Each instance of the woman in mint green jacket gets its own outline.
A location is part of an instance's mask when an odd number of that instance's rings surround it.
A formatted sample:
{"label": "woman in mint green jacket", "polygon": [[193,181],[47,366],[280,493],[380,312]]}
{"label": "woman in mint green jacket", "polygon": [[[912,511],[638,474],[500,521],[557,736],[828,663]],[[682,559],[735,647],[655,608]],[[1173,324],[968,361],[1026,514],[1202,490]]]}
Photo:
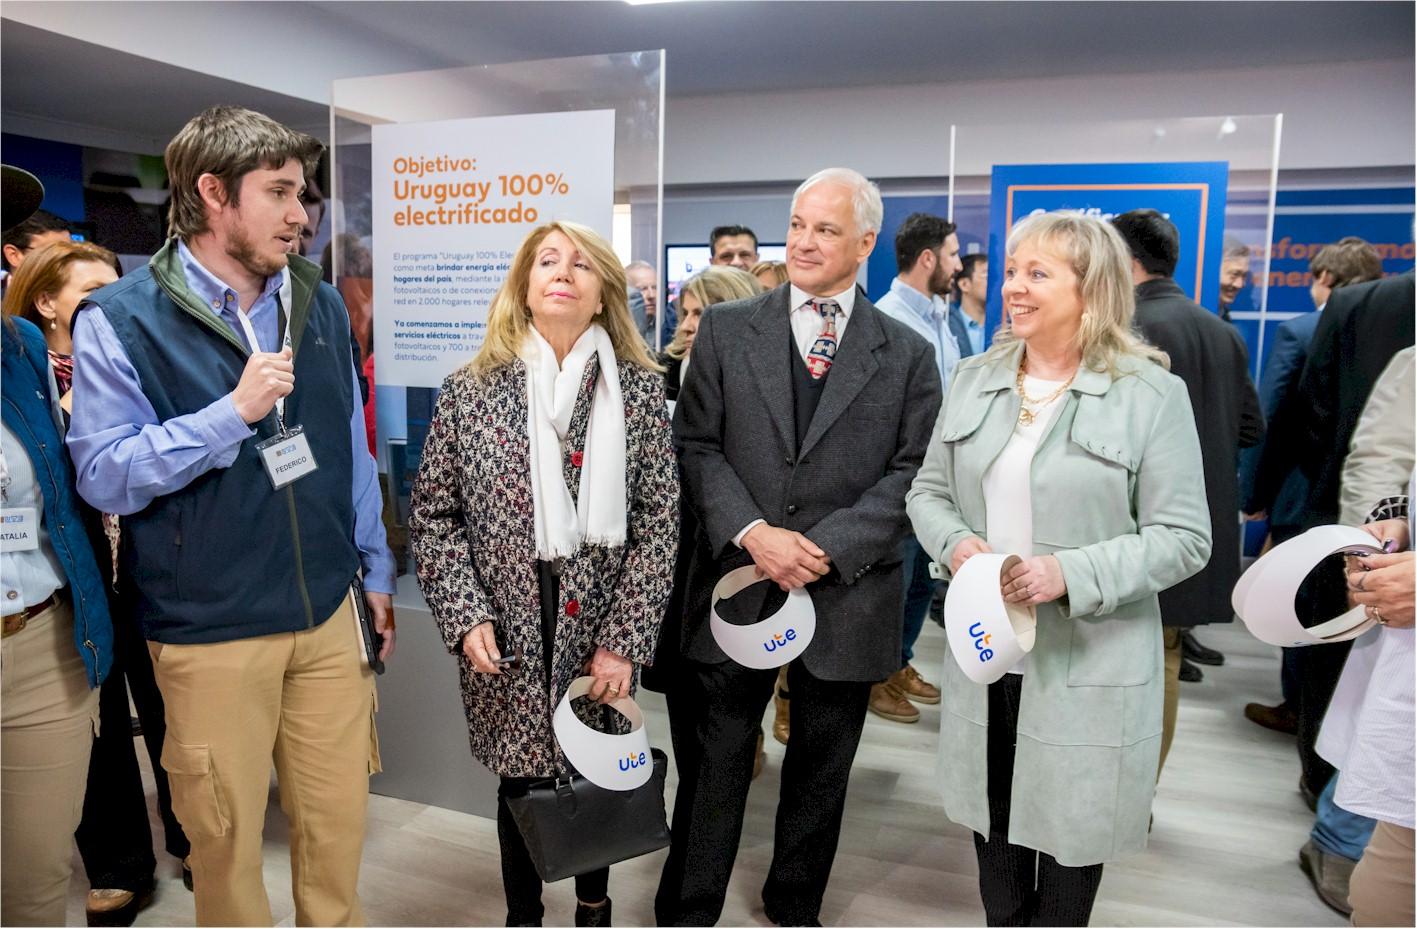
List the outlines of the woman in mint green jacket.
{"label": "woman in mint green jacket", "polygon": [[1140,340],[1131,329],[1134,304],[1128,250],[1110,224],[1072,212],[1029,216],[1009,234],[1002,292],[1008,321],[987,353],[961,362],[950,387],[924,464],[906,498],[916,536],[936,561],[954,573],[974,553],[1018,553],[1024,560],[1001,580],[1005,599],[1037,610],[1036,645],[1017,669],[991,686],[975,684],[946,658],[939,771],[947,816],[974,830],[982,897],[989,925],[1086,925],[1105,862],[1144,849],[1160,748],[1163,691],[1161,622],[1156,594],[1201,570],[1210,556],[1211,540],[1199,445],[1185,385],[1166,370],[1167,356]]}

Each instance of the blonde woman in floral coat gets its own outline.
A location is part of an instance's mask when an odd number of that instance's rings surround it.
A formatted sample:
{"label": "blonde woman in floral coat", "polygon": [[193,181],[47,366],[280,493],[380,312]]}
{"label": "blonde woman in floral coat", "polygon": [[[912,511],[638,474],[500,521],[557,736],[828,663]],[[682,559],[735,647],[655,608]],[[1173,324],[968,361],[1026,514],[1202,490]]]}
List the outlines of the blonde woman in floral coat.
{"label": "blonde woman in floral coat", "polygon": [[[497,816],[509,925],[541,925],[541,884],[506,802],[530,782],[568,769],[550,729],[551,712],[572,681],[587,673],[595,678],[590,696],[606,703],[633,691],[636,667],[651,661],[670,589],[677,541],[679,489],[661,374],[638,336],[628,310],[626,280],[611,246],[588,228],[564,221],[538,227],[524,240],[490,309],[486,339],[477,358],[445,380],[424,447],[410,521],[419,582],[450,651],[458,657],[472,754],[501,778]],[[576,925],[609,925],[608,868],[576,877]]]}

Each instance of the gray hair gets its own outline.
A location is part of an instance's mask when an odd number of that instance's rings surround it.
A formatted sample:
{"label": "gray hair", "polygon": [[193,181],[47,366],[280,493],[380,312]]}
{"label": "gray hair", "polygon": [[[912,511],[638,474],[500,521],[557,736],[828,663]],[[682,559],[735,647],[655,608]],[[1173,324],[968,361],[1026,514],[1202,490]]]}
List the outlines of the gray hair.
{"label": "gray hair", "polygon": [[644,269],[655,273],[655,268],[649,262],[642,260],[635,260],[624,266],[625,272],[638,269]]}
{"label": "gray hair", "polygon": [[833,183],[848,187],[852,192],[852,203],[857,232],[863,234],[868,231],[878,233],[882,224],[884,210],[881,195],[877,185],[855,170],[841,167],[822,169],[807,179],[794,191],[790,208],[795,212],[797,203],[803,193],[821,183]]}
{"label": "gray hair", "polygon": [[1222,261],[1233,259],[1248,258],[1252,255],[1250,248],[1243,242],[1235,236],[1228,234],[1224,236],[1222,252]]}

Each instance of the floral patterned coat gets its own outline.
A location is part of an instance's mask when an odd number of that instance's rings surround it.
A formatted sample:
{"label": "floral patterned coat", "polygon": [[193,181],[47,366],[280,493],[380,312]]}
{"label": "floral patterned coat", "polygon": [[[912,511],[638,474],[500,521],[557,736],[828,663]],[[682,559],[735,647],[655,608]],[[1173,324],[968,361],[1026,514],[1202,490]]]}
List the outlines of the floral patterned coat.
{"label": "floral patterned coat", "polygon": [[[661,375],[626,361],[617,364],[626,414],[627,543],[621,548],[585,544],[563,565],[549,694],[544,667],[527,426],[526,367],[519,361],[480,378],[466,367],[445,379],[427,437],[412,497],[410,526],[419,582],[449,650],[457,657],[472,754],[498,776],[548,777],[567,767],[549,728],[552,709],[600,645],[640,665],[652,662],[659,627],[671,589],[678,530],[679,486]],[[460,648],[467,631],[484,622],[496,623],[499,648],[520,650],[519,666],[498,676],[476,673]],[[567,485],[575,497],[598,363],[594,357],[588,364],[565,444],[564,463]]]}

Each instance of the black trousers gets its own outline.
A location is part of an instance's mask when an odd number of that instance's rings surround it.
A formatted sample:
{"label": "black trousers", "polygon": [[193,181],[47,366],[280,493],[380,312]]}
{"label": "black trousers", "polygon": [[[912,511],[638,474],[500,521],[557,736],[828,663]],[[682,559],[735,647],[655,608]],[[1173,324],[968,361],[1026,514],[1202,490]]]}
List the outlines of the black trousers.
{"label": "black trousers", "polygon": [[[1297,701],[1297,744],[1303,782],[1316,796],[1321,793],[1335,773],[1335,768],[1317,754],[1316,743],[1323,720],[1352,646],[1351,642],[1297,648],[1293,659]],[[1347,590],[1342,557],[1331,557],[1320,563],[1301,584],[1295,598],[1296,611],[1301,622],[1307,627],[1347,611]]]}
{"label": "black trousers", "polygon": [[190,854],[190,844],[173,812],[168,779],[160,761],[165,734],[164,703],[157,687],[148,649],[132,615],[114,615],[114,660],[111,673],[100,688],[100,733],[93,743],[81,823],[75,835],[90,887],[140,891],[153,881],[156,865],[147,804],[130,723],[129,694],[137,712],[155,779],[166,851],[180,860]]}
{"label": "black trousers", "polygon": [[[539,779],[502,777],[498,789],[497,821],[502,873],[508,912],[507,925],[539,923],[544,913],[542,901],[542,882],[529,854],[523,837],[507,804],[507,798],[524,794],[528,786]],[[609,867],[575,876],[574,881],[578,900],[587,903],[596,903],[607,898]]]}
{"label": "black trousers", "polygon": [[[508,912],[507,925],[539,924],[544,912],[542,901],[542,882],[529,854],[524,839],[507,803],[507,798],[524,794],[529,786],[542,778],[501,777],[498,790],[497,822],[502,873]],[[552,661],[560,582],[550,563],[537,561],[544,667],[548,669],[548,687]],[[578,900],[587,903],[596,903],[607,898],[609,867],[574,877]]]}
{"label": "black trousers", "polygon": [[1022,675],[1008,674],[988,688],[989,720],[987,752],[990,834],[987,839],[976,832],[974,841],[980,874],[980,890],[988,926],[1087,926],[1104,867],[1100,864],[1078,867],[1061,865],[1051,855],[1007,842]]}
{"label": "black trousers", "polygon": [[[658,925],[713,925],[720,917],[740,838],[760,724],[777,676],[777,669],[751,670],[730,661],[714,665],[686,661],[678,682],[666,695],[680,780],[673,810],[670,848],[655,901]],[[795,661],[788,670],[788,686],[792,695],[792,735],[783,765],[772,862],[762,893],[765,906],[780,924],[805,925],[817,919],[838,843],[849,775],[864,723],[871,683],[820,680]]]}
{"label": "black trousers", "polygon": [[1339,643],[1293,648],[1297,702],[1297,742],[1303,782],[1316,796],[1321,793],[1337,770],[1317,753],[1316,744],[1321,726],[1352,645],[1352,641]]}

